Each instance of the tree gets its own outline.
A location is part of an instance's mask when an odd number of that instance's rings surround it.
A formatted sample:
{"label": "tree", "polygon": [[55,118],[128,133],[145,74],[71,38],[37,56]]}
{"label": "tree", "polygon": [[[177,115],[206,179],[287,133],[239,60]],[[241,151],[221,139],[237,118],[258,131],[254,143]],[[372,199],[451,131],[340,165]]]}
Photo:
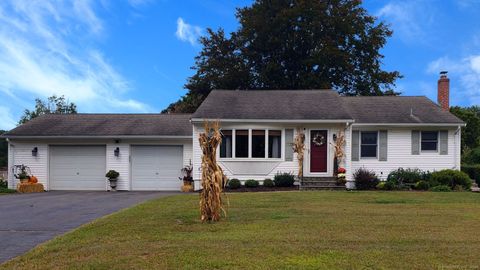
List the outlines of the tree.
{"label": "tree", "polygon": [[19,122],[19,125],[25,123],[34,118],[44,114],[73,114],[77,113],[76,106],[74,103],[69,103],[63,95],[58,97],[55,94],[44,101],[39,98],[35,99],[35,109],[31,111],[27,109],[25,111]]}
{"label": "tree", "polygon": [[267,0],[256,0],[252,6],[238,9],[236,15],[241,27],[227,37],[222,29],[215,31],[208,29],[206,36],[199,39],[204,48],[195,59],[195,65],[191,68],[197,72],[189,78],[185,86],[189,91],[183,98],[169,106],[164,112],[193,112],[212,89],[263,89],[267,90],[282,89],[319,89],[332,88],[344,95],[370,95],[399,94],[392,90],[396,79],[401,77],[398,71],[388,72],[381,69],[381,62],[383,55],[379,52],[393,32],[387,26],[369,14],[361,5],[361,0],[332,0],[328,1],[290,0],[271,1]]}
{"label": "tree", "polygon": [[480,107],[476,106],[468,107],[463,107],[455,106],[450,108],[450,112],[457,116],[457,117],[461,119],[466,123],[466,127],[462,131],[461,141],[462,153],[465,153],[475,148],[480,147]]}

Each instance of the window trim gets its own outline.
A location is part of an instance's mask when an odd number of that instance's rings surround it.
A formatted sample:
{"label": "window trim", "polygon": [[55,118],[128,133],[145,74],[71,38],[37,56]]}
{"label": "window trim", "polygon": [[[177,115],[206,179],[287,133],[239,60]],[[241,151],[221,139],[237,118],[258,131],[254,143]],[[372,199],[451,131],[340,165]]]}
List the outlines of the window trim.
{"label": "window trim", "polygon": [[[379,158],[379,131],[377,130],[363,130],[365,131],[360,131],[359,142],[359,159],[375,160]],[[376,149],[376,153],[375,157],[363,157],[362,154],[362,148],[363,144],[362,143],[362,137],[363,133],[376,133],[376,145],[375,143]],[[374,145],[372,144],[364,144],[367,145]]]}
{"label": "window trim", "polygon": [[[420,133],[420,139],[419,143],[420,153],[439,153],[439,149],[440,145],[439,146],[440,140],[439,135],[440,131],[438,130],[421,130]],[[423,133],[426,132],[436,132],[437,136],[436,145],[436,149],[434,150],[422,150],[422,145]],[[434,142],[432,141],[427,141],[430,142]]]}
{"label": "window trim", "polygon": [[[284,161],[284,148],[283,143],[284,145],[285,128],[273,128],[275,127],[267,128],[254,128],[256,127],[250,128],[243,127],[237,128],[232,128],[228,127],[230,128],[225,128],[225,130],[232,130],[232,157],[228,158],[220,157],[220,145],[217,150],[217,157],[219,161],[273,161],[277,162],[280,161]],[[265,130],[265,157],[252,157],[252,130]],[[236,157],[236,130],[248,130],[248,157]],[[268,158],[269,134],[270,129],[271,130],[281,131],[280,138],[280,158]]]}

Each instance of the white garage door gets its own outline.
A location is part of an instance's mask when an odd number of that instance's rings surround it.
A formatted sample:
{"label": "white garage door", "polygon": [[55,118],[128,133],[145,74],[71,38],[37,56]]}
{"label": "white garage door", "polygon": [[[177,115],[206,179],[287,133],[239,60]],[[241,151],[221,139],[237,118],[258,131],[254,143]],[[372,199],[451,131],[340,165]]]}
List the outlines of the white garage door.
{"label": "white garage door", "polygon": [[50,190],[106,190],[106,180],[105,176],[106,170],[106,150],[105,146],[50,146]]}
{"label": "white garage door", "polygon": [[183,146],[132,146],[132,190],[179,190],[183,182],[177,179],[182,176],[181,171],[183,164]]}

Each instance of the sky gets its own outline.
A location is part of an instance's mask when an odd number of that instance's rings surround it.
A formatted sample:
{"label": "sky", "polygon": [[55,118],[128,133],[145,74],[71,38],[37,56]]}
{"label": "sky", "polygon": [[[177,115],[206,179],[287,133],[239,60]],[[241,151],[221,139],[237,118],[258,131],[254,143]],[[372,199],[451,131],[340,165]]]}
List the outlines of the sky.
{"label": "sky", "polygon": [[[16,126],[25,109],[33,109],[35,98],[45,99],[52,95],[64,95],[68,100],[77,104],[79,112],[92,113],[157,113],[186,93],[183,87],[187,78],[193,74],[194,58],[201,49],[197,39],[205,33],[206,28],[217,29],[221,27],[227,32],[235,31],[239,25],[235,15],[235,8],[251,5],[252,1],[190,0],[175,1],[170,0],[1,0],[0,5],[0,129],[8,130]],[[398,70],[404,77],[397,81],[396,90],[405,95],[424,95],[436,101],[436,87],[439,71],[448,70],[451,81],[451,105],[467,106],[480,104],[480,4],[480,0],[409,0],[395,1],[365,0],[363,4],[370,14],[389,24],[394,33],[382,50],[384,70]]]}

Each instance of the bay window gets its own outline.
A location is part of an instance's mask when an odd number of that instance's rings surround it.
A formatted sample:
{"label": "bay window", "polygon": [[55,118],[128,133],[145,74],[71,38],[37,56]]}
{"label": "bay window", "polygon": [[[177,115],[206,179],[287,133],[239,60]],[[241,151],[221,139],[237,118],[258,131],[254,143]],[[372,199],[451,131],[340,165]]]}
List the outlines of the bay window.
{"label": "bay window", "polygon": [[235,148],[235,157],[240,158],[248,158],[248,154],[249,136],[249,130],[236,130],[235,133],[235,141],[236,139]]}
{"label": "bay window", "polygon": [[265,134],[265,130],[252,130],[252,157],[255,158],[265,158],[265,138],[266,140]]}
{"label": "bay window", "polygon": [[281,158],[281,130],[269,130],[268,133],[268,140],[269,144],[268,149],[268,158]]}

